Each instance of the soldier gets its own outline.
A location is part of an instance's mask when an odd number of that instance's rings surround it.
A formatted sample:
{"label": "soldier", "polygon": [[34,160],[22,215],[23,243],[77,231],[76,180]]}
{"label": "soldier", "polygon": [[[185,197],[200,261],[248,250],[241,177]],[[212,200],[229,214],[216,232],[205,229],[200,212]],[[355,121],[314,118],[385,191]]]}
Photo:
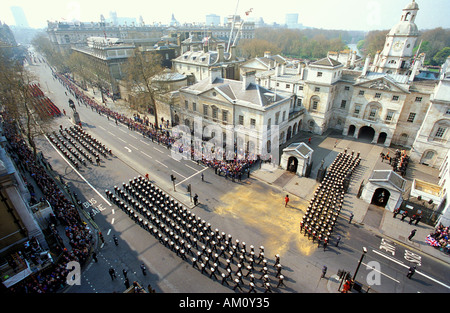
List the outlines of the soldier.
{"label": "soldier", "polygon": [[284,277],[285,276],[281,275],[280,274],[278,283],[276,287],[278,288],[279,286],[284,285],[285,287],[283,280],[284,282]]}
{"label": "soldier", "polygon": [[278,265],[280,262],[280,258],[279,254],[276,254],[275,257],[276,258],[274,266]]}
{"label": "soldier", "polygon": [[277,267],[277,272],[276,276],[277,278],[280,274],[281,276],[281,271],[282,267],[281,264],[277,264],[276,269]]}
{"label": "soldier", "polygon": [[222,276],[222,280],[221,284],[223,285],[225,283],[227,285],[229,285],[226,280],[227,280],[227,276],[228,277],[225,273],[222,273],[221,276]]}
{"label": "soldier", "polygon": [[235,289],[238,288],[242,291],[242,289],[239,283],[239,279],[237,278],[233,281],[235,282],[235,286],[233,287],[233,291],[237,290]]}
{"label": "soldier", "polygon": [[114,280],[114,278],[116,278],[115,270],[111,267],[109,270],[109,274],[110,274],[112,280]]}
{"label": "soldier", "polygon": [[250,282],[249,285],[249,291],[247,292],[251,293],[252,292],[257,293],[256,289],[255,291],[255,286],[253,282]]}
{"label": "soldier", "polygon": [[197,264],[197,259],[196,258],[192,258],[192,266],[195,268],[199,269],[198,265]]}
{"label": "soldier", "polygon": [[414,267],[410,267],[407,275],[406,275],[410,280],[412,276],[415,272],[416,268],[416,267],[417,266],[412,266]]}
{"label": "soldier", "polygon": [[113,234],[113,239],[116,246],[118,246],[118,240],[116,236],[114,235]]}

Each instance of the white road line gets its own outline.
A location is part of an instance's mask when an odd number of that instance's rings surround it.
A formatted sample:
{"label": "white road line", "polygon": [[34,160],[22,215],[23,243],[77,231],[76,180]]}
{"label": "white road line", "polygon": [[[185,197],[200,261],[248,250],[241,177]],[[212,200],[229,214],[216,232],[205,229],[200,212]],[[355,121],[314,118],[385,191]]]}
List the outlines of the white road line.
{"label": "white road line", "polygon": [[196,171],[198,170],[194,168],[186,164],[184,165],[191,169],[195,171]]}
{"label": "white road line", "polygon": [[98,126],[98,127],[104,130],[107,130],[105,128],[99,125]]}
{"label": "white road line", "polygon": [[125,146],[124,148],[129,152],[131,153],[132,152],[130,148],[129,150],[129,148]]}
{"label": "white road line", "polygon": [[111,229],[109,229],[107,233],[107,235],[109,235],[111,231]]}
{"label": "white road line", "polygon": [[141,142],[147,145],[151,145],[150,144],[142,140],[140,140]]}
{"label": "white road line", "polygon": [[69,162],[63,155],[53,144],[48,138],[46,135],[45,137],[50,144],[55,150],[69,166],[73,169],[75,173],[87,183],[90,188],[94,190],[109,206],[112,206],[110,202],[95,188],[79,173],[73,165],[69,163]]}
{"label": "white road line", "polygon": [[157,160],[155,161],[159,163],[162,165],[167,168],[168,168],[168,166]]}
{"label": "white road line", "polygon": [[119,129],[119,130],[125,133],[128,133],[126,131],[120,128]]}
{"label": "white road line", "polygon": [[128,145],[130,146],[136,150],[139,151],[139,149],[130,144]]}
{"label": "white road line", "polygon": [[178,160],[172,157],[173,156],[169,154],[168,157],[175,161],[180,162],[180,160]]}
{"label": "white road line", "polygon": [[155,147],[154,148],[155,150],[161,153],[165,153],[164,152]]}
{"label": "white road line", "polygon": [[[409,266],[405,264],[402,263],[402,262],[395,259],[389,257],[375,250],[371,250],[375,253],[392,261],[406,268],[409,268]],[[416,273],[425,277],[447,288],[448,289],[450,289],[450,286],[447,285],[427,275],[416,270],[415,273]]]}
{"label": "white road line", "polygon": [[108,133],[114,136],[115,137],[117,136],[113,133],[109,131],[108,132]]}
{"label": "white road line", "polygon": [[150,158],[153,158],[151,156],[142,151],[140,151],[141,153]]}
{"label": "white road line", "polygon": [[175,185],[177,186],[182,183],[191,178],[206,170],[207,169],[209,168],[207,167],[205,167],[205,168],[197,172],[181,181],[177,184]]}
{"label": "white road line", "polygon": [[187,177],[173,170],[172,171],[179,176],[184,177],[182,178],[186,178]]}
{"label": "white road line", "polygon": [[126,143],[128,142],[124,140],[118,137],[117,136],[118,139],[125,143]]}
{"label": "white road line", "polygon": [[135,139],[136,139],[138,138],[131,134],[128,135],[132,137]]}
{"label": "white road line", "polygon": [[115,220],[115,218],[112,218],[111,223],[111,225],[113,225]]}

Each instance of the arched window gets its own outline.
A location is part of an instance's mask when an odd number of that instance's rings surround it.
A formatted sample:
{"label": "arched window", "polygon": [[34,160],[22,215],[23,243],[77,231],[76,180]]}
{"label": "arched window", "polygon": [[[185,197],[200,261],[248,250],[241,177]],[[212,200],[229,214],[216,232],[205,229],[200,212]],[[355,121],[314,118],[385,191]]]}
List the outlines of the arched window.
{"label": "arched window", "polygon": [[444,119],[436,122],[433,127],[430,134],[430,139],[434,141],[439,141],[444,142],[442,141],[447,141],[448,137],[448,129],[450,126],[450,120]]}
{"label": "arched window", "polygon": [[317,96],[312,96],[310,100],[310,104],[309,109],[311,111],[317,111],[319,106],[320,100],[321,99]]}

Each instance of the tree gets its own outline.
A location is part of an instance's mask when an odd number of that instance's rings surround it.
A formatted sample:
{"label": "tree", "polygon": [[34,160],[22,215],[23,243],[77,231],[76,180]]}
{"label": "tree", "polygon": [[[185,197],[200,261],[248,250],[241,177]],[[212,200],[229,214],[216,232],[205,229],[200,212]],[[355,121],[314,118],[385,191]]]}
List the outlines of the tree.
{"label": "tree", "polygon": [[43,134],[47,131],[51,116],[42,111],[37,108],[38,104],[34,103],[35,98],[31,92],[30,87],[35,80],[33,76],[23,65],[22,60],[11,59],[4,50],[0,49],[0,101],[4,109],[16,124],[27,139],[28,143],[32,149],[35,159],[37,154],[37,149],[34,140],[35,137]]}
{"label": "tree", "polygon": [[434,61],[436,65],[442,65],[446,60],[449,55],[450,57],[450,47],[446,47],[442,49],[437,53],[436,53],[432,60]]}
{"label": "tree", "polygon": [[124,66],[128,79],[126,83],[128,91],[130,95],[131,104],[135,106],[138,109],[153,109],[154,119],[154,124],[157,129],[158,126],[158,115],[156,102],[160,94],[165,92],[157,87],[159,86],[154,82],[153,78],[163,73],[164,69],[161,65],[161,56],[155,53],[145,52],[138,48],[134,49],[134,56],[130,57]]}

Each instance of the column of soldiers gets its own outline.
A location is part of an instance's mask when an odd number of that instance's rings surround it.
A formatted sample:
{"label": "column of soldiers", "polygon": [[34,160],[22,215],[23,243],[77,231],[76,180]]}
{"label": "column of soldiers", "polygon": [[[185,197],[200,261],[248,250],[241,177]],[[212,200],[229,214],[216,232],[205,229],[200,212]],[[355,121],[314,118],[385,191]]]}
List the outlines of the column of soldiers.
{"label": "column of soldiers", "polygon": [[345,192],[352,174],[360,162],[360,154],[352,152],[350,155],[346,151],[338,154],[333,163],[329,166],[326,174],[322,182],[316,190],[314,195],[310,202],[305,214],[300,222],[300,232],[314,241],[317,240],[319,245],[322,243],[325,247],[329,242],[338,217],[342,207]]}
{"label": "column of soldiers", "polygon": [[218,230],[186,208],[148,180],[140,176],[129,180],[129,184],[123,183],[122,187],[114,186],[114,192],[106,190],[107,197],[139,225],[159,240],[159,242],[174,252],[178,256],[209,277],[218,281],[223,285],[231,286],[236,291],[258,292],[258,290],[266,292],[273,292],[273,289],[284,285],[284,277],[281,272],[280,255],[275,256],[276,260],[270,264],[264,254],[264,247],[260,245],[258,253],[253,245],[247,246],[245,242],[241,242],[237,239],[233,240],[232,235]]}

